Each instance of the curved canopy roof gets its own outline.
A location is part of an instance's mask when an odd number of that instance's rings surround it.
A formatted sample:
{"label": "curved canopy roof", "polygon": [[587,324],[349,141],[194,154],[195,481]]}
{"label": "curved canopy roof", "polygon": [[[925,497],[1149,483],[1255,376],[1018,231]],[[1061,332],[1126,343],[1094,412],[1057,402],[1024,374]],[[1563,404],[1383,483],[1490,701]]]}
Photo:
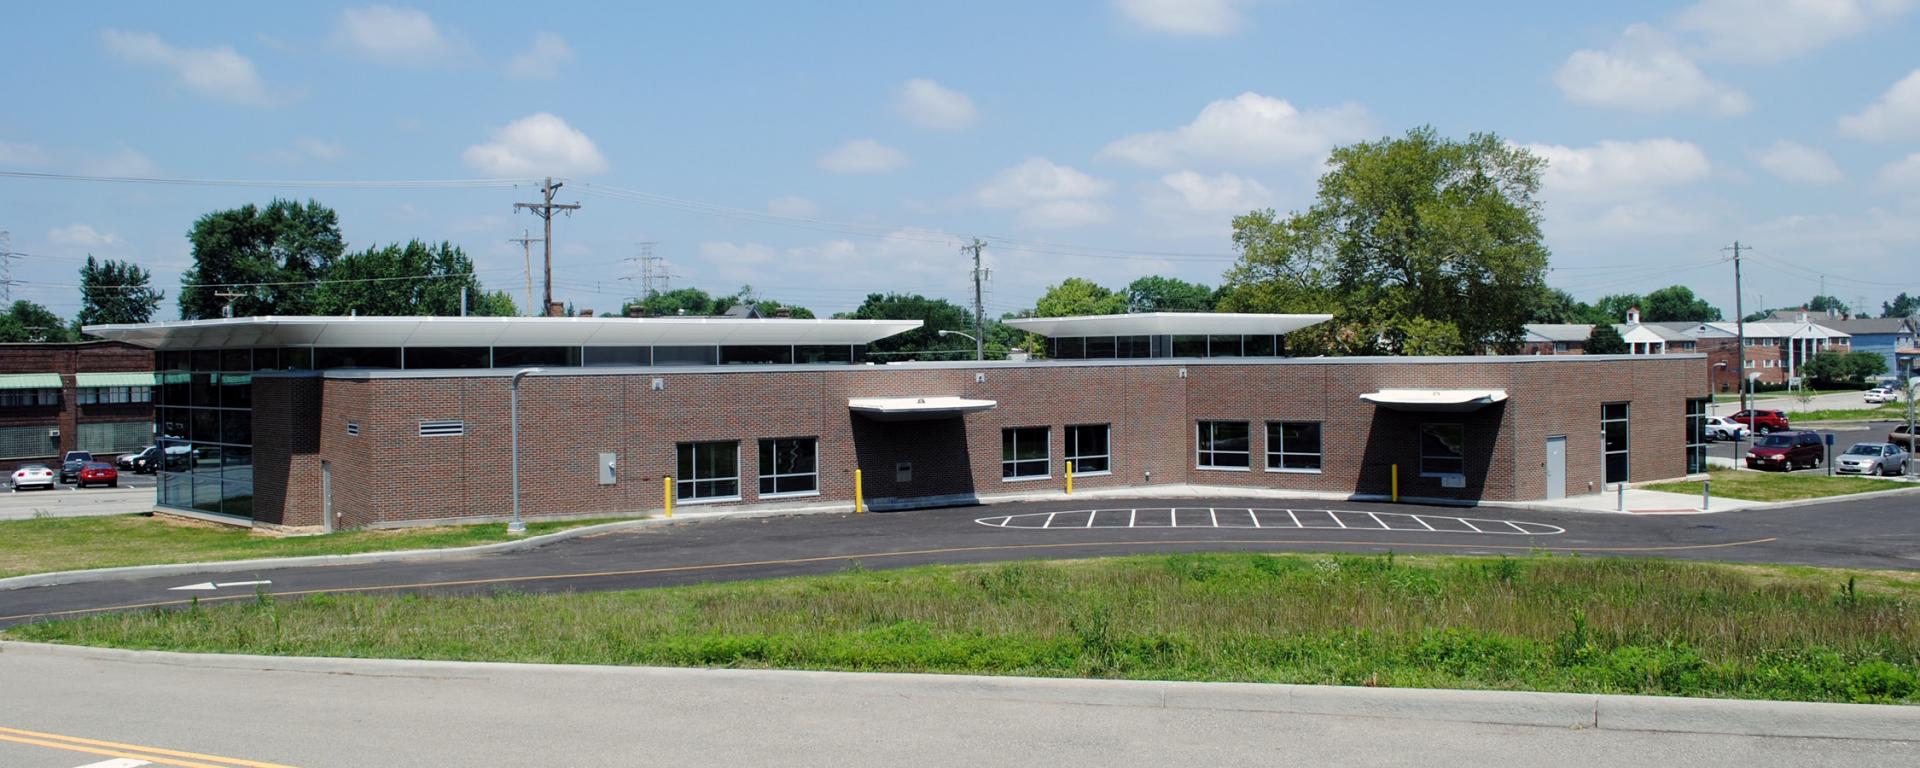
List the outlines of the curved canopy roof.
{"label": "curved canopy roof", "polygon": [[752,319],[723,317],[602,318],[594,317],[375,317],[269,316],[136,324],[85,326],[87,334],[163,350],[239,347],[391,347],[721,345],[841,345],[864,344],[921,327],[919,320]]}
{"label": "curved canopy roof", "polygon": [[1044,336],[1055,337],[1149,335],[1245,335],[1284,334],[1330,320],[1332,316],[1327,314],[1274,314],[1175,312],[1154,312],[1133,314],[1010,319],[1002,321],[1007,325]]}
{"label": "curved canopy roof", "polygon": [[1506,400],[1508,396],[1504,390],[1492,389],[1383,389],[1376,392],[1361,394],[1361,399],[1392,410],[1436,412],[1464,412],[1471,411]]}

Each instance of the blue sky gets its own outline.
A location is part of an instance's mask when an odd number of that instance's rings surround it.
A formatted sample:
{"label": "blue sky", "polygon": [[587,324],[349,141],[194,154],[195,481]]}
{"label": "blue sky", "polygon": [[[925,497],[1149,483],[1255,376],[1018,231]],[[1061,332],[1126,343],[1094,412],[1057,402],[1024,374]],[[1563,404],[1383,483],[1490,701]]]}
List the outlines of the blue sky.
{"label": "blue sky", "polygon": [[[1028,307],[1047,285],[1078,275],[1115,287],[1148,273],[1216,283],[1231,262],[1230,217],[1253,208],[1303,209],[1327,148],[1431,124],[1449,136],[1489,130],[1549,158],[1544,194],[1553,283],[1584,299],[1684,282],[1730,313],[1733,277],[1720,249],[1737,239],[1756,248],[1745,272],[1749,304],[1801,302],[1819,289],[1873,307],[1913,284],[1920,255],[1920,19],[1915,0],[1706,0],[1694,4],[1316,3],[1303,0],[1117,0],[1110,2],[572,4],[544,11],[509,4],[43,4],[16,11],[0,121],[0,171],[228,180],[389,181],[566,177],[560,198],[586,207],[556,222],[556,297],[607,311],[638,289],[631,262],[643,240],[670,264],[674,284],[725,293],[749,283],[763,295],[829,312],[851,309],[867,291],[913,291],[962,300],[970,295],[960,243],[975,235],[989,242],[991,313]],[[536,195],[532,185],[390,189],[127,184],[0,178],[0,227],[13,235],[15,292],[70,315],[77,307],[74,271],[87,253],[142,263],[172,295],[190,256],[184,234],[199,214],[279,196],[313,197],[337,209],[353,248],[413,238],[454,241],[474,256],[484,283],[525,296],[520,248],[505,241],[539,222],[511,207]]]}

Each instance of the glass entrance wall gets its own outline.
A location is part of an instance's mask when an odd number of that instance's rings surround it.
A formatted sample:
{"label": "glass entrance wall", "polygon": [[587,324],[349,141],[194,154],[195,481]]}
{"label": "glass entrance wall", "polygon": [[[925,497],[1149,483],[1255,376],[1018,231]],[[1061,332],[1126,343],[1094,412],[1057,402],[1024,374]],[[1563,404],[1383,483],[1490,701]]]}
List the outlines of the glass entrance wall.
{"label": "glass entrance wall", "polygon": [[261,368],[277,368],[282,359],[277,350],[228,349],[160,352],[156,357],[157,379],[154,433],[161,457],[157,471],[157,502],[160,506],[245,518],[253,516],[252,416],[251,384],[257,361]]}
{"label": "glass entrance wall", "polygon": [[1062,360],[1188,357],[1285,357],[1284,336],[1264,335],[1214,335],[1059,337],[1048,337],[1047,354],[1049,358]]}

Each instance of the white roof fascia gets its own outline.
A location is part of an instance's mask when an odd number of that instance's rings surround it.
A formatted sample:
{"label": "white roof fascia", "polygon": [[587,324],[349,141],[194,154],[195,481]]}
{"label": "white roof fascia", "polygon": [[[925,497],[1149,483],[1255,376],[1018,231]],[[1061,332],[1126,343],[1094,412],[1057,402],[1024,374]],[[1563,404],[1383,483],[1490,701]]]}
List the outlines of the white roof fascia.
{"label": "white roof fascia", "polygon": [[135,324],[86,326],[86,333],[157,349],[200,349],[230,347],[407,347],[542,346],[863,345],[920,327],[920,320],[850,320],[770,318],[533,318],[511,317],[275,317],[259,317]]}
{"label": "white roof fascia", "polygon": [[1331,320],[1332,316],[1327,314],[1275,314],[1176,312],[1155,312],[1134,314],[1006,319],[1004,324],[1043,336],[1064,337],[1154,335],[1247,335],[1285,334]]}

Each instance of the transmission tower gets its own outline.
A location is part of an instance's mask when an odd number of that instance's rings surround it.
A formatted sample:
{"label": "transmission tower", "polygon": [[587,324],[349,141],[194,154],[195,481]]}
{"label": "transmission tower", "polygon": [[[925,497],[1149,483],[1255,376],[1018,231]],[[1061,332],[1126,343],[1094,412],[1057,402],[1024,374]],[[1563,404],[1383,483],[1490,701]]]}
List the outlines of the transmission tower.
{"label": "transmission tower", "polygon": [[668,291],[672,276],[663,258],[654,254],[655,241],[638,242],[638,255],[623,260],[635,265],[638,273],[622,276],[622,280],[639,282],[640,294],[634,299],[641,300]]}
{"label": "transmission tower", "polygon": [[12,264],[14,260],[26,254],[11,251],[10,242],[10,233],[0,229],[0,302],[4,302],[7,306],[11,306],[13,299],[11,290],[15,282],[12,272]]}

